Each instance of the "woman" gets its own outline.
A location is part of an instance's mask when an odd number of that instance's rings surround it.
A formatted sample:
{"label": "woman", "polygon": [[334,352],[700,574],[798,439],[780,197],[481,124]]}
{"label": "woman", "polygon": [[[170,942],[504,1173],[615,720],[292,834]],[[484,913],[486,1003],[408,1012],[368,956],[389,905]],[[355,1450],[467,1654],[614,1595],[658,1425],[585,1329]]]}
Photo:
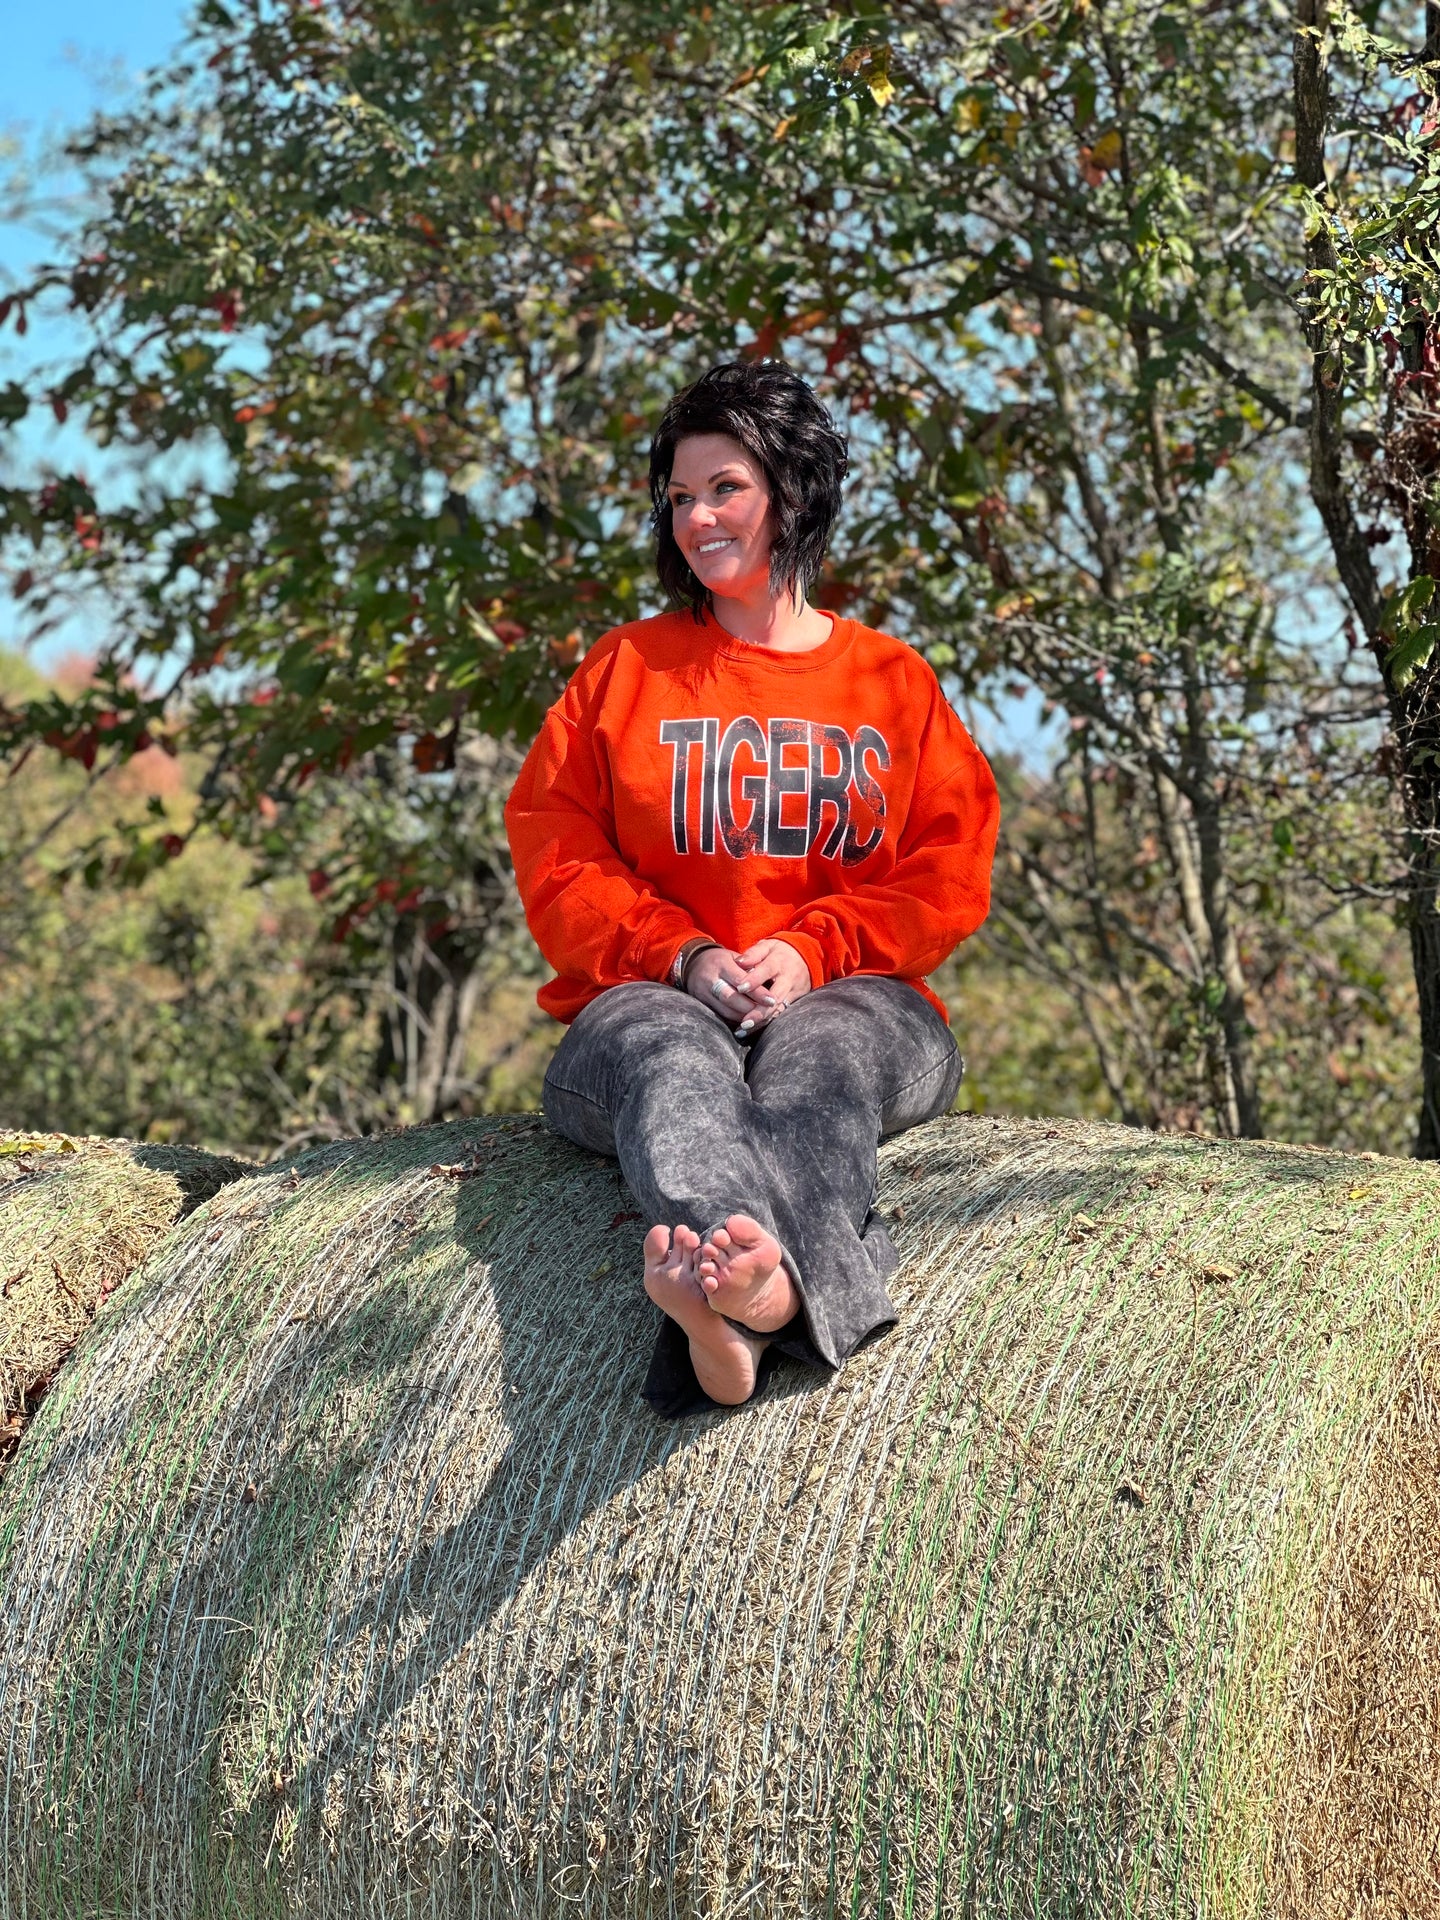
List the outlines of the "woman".
{"label": "woman", "polygon": [[650,475],[660,583],[682,609],[617,627],[592,648],[531,747],[505,812],[518,883],[533,936],[559,976],[539,992],[540,1005],[570,1026],[545,1077],[544,1108],[551,1125],[581,1146],[616,1157],[647,1222],[644,1287],[665,1316],[644,1392],[661,1413],[746,1401],[776,1351],[832,1369],[897,1318],[885,1284],[898,1255],[873,1210],[878,1139],[949,1109],[964,1070],[942,1007],[923,977],[985,918],[999,809],[994,780],[922,657],[900,641],[809,606],[847,471],[846,444],[808,385],[778,362],[717,366],[671,401],[652,444]]}

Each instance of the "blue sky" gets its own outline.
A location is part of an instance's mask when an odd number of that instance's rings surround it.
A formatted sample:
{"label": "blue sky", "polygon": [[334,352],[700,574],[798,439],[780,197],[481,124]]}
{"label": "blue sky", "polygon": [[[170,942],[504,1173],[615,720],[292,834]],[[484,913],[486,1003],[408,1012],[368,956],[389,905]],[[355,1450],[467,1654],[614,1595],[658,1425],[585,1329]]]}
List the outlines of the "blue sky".
{"label": "blue sky", "polygon": [[[3,55],[0,61],[0,134],[21,139],[27,148],[83,121],[92,109],[116,98],[128,81],[163,59],[181,40],[189,8],[175,0],[42,0],[5,0],[0,9]],[[12,224],[0,223],[0,275],[21,273],[44,253],[44,238]]]}
{"label": "blue sky", "polygon": [[[63,133],[84,123],[95,109],[118,104],[146,70],[165,60],[183,38],[189,7],[184,0],[19,0],[0,0],[0,138],[12,159],[17,151],[28,161],[57,145]],[[0,293],[27,275],[50,251],[43,228],[0,219]],[[49,360],[63,345],[60,321],[35,313],[27,339],[19,341],[10,327],[0,334],[0,384],[15,376],[21,364]],[[90,616],[73,620],[36,654],[41,664],[69,650],[93,650],[103,631],[104,609],[98,605]],[[21,455],[56,450],[59,435],[27,423],[20,437]],[[14,609],[0,586],[0,645],[15,638]],[[58,176],[44,179],[45,192],[63,195],[66,182]]]}

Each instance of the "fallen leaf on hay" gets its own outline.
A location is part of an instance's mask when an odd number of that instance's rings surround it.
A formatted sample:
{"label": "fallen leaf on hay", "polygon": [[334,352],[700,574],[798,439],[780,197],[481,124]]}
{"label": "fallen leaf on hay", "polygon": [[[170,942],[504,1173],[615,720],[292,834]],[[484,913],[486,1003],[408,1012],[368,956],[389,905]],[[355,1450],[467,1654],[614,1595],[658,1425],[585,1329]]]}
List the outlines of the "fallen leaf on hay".
{"label": "fallen leaf on hay", "polygon": [[258,1498],[258,1490],[255,1482],[247,1483],[241,1497],[241,1505],[255,1505]]}
{"label": "fallen leaf on hay", "polygon": [[[45,1151],[45,1143],[39,1139],[20,1140],[0,1142],[0,1157],[24,1155]],[[75,1150],[72,1144],[69,1151]]]}
{"label": "fallen leaf on hay", "polygon": [[433,1163],[428,1171],[437,1177],[460,1180],[476,1177],[484,1173],[484,1167],[473,1163]]}
{"label": "fallen leaf on hay", "polygon": [[1348,1198],[1353,1201],[1357,1201],[1370,1197],[1373,1192],[1372,1188],[1368,1186],[1358,1186],[1349,1191]]}
{"label": "fallen leaf on hay", "polygon": [[610,1224],[610,1230],[614,1230],[626,1222],[637,1221],[643,1218],[642,1212],[634,1211],[622,1211],[615,1212]]}
{"label": "fallen leaf on hay", "polygon": [[1237,1269],[1224,1265],[1212,1265],[1202,1269],[1200,1277],[1203,1282],[1222,1284],[1232,1283],[1238,1279]]}
{"label": "fallen leaf on hay", "polygon": [[1071,1225],[1077,1232],[1088,1233],[1098,1230],[1099,1223],[1092,1217],[1084,1213],[1078,1213],[1073,1217]]}
{"label": "fallen leaf on hay", "polygon": [[1115,1491],[1114,1498],[1119,1502],[1138,1510],[1144,1508],[1147,1503],[1147,1497],[1141,1485],[1132,1479],[1126,1478],[1121,1480]]}

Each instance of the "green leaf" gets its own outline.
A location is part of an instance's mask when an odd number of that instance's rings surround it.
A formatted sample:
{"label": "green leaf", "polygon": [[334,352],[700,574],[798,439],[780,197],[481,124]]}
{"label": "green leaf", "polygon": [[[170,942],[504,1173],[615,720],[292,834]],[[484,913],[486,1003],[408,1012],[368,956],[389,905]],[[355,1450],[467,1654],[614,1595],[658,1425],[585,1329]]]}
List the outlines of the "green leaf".
{"label": "green leaf", "polygon": [[1440,624],[1428,623],[1416,628],[1398,641],[1386,658],[1386,672],[1396,691],[1403,691],[1429,661],[1440,636]]}
{"label": "green leaf", "polygon": [[1430,575],[1419,575],[1391,597],[1387,603],[1381,618],[1380,627],[1382,634],[1392,638],[1404,637],[1416,624],[1422,611],[1429,605],[1435,590],[1435,581]]}

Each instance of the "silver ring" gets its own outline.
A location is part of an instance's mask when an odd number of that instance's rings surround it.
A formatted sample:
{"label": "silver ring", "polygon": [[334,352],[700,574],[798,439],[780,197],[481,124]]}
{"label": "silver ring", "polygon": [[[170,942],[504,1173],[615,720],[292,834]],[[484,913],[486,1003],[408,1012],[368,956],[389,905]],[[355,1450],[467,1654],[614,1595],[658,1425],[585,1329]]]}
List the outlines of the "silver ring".
{"label": "silver ring", "polygon": [[725,982],[718,976],[712,981],[711,988],[712,996],[717,998],[722,996],[725,990]]}

